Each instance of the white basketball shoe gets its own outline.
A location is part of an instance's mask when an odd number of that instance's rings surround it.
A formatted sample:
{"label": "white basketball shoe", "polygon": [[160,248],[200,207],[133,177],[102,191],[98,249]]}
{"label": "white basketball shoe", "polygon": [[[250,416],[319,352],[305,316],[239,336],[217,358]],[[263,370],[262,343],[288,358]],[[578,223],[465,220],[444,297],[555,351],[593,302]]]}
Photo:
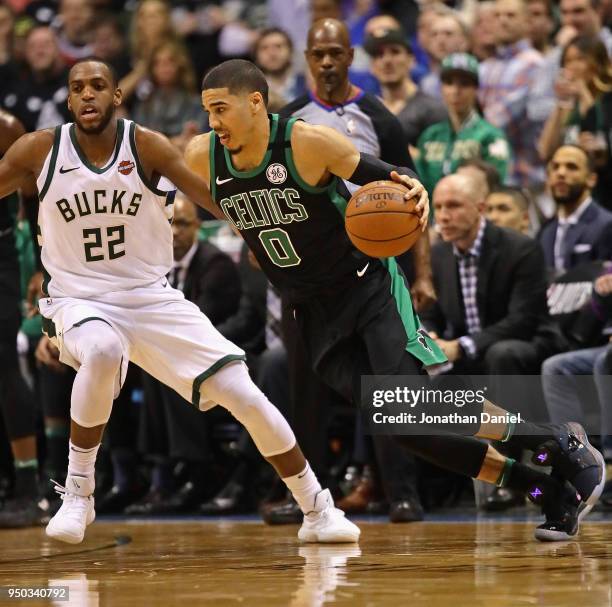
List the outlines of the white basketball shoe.
{"label": "white basketball shoe", "polygon": [[346,519],[343,511],[335,507],[330,491],[326,489],[316,495],[313,510],[305,515],[303,523],[298,533],[298,538],[301,542],[318,543],[353,543],[359,541],[360,530],[356,525]]}
{"label": "white basketball shoe", "polygon": [[61,486],[55,481],[55,489],[60,495],[63,502],[59,510],[51,519],[46,528],[46,534],[50,537],[71,544],[77,544],[83,541],[86,527],[94,521],[95,516],[93,492],[95,487],[94,479],[86,477],[68,474],[66,481],[66,487]]}

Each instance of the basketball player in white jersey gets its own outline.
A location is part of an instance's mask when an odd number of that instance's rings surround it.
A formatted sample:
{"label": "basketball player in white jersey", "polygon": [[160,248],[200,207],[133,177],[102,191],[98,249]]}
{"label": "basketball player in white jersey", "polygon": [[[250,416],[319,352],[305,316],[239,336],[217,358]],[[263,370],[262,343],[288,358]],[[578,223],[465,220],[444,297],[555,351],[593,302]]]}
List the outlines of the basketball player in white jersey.
{"label": "basketball player in white jersey", "polygon": [[174,189],[164,189],[159,179],[163,176],[194,201],[216,213],[207,186],[201,178],[187,168],[178,150],[162,135],[114,117],[122,96],[111,68],[103,62],[88,60],[76,63],[70,71],[68,105],[75,122],[21,136],[0,160],[0,199],[17,189],[28,176],[36,176],[40,197],[39,227],[45,278],[40,306],[47,333],[60,349],[60,360],[78,369],[71,398],[71,436],[66,487],[57,486],[64,502],[47,527],[47,535],[69,543],[81,543],[87,525],[94,521],[94,465],[101,438],[130,360],[173,389],[202,411],[220,403],[246,427],[263,456],[276,468],[306,515],[297,537],[306,542],[357,542],[360,531],[334,506],[329,490],[323,490],[307,463],[286,420],[249,379],[243,351],[220,335],[205,316],[164,278],[172,266],[172,208]]}

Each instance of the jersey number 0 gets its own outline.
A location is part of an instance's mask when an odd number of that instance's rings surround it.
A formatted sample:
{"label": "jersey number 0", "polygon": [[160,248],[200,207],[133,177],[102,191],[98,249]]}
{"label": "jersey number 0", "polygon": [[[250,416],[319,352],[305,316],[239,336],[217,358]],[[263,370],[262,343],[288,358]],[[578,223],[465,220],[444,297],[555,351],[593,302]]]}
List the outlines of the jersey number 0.
{"label": "jersey number 0", "polygon": [[301,259],[295,250],[288,233],[284,230],[280,228],[276,228],[261,231],[258,235],[261,242],[268,256],[274,264],[280,267],[287,267],[299,265],[301,263]]}

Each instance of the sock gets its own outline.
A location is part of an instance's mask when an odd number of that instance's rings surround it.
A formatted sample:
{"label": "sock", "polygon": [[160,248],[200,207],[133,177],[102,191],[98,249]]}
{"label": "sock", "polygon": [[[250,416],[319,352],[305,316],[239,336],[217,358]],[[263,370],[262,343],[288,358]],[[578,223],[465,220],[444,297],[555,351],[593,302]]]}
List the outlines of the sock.
{"label": "sock", "polygon": [[555,479],[544,473],[517,462],[508,457],[504,469],[497,482],[498,486],[506,487],[517,490],[525,494],[533,500],[539,503],[550,494],[553,498],[560,494],[561,484]]}
{"label": "sock", "polygon": [[64,469],[66,458],[68,454],[69,426],[67,423],[65,426],[49,426],[45,427],[46,446],[46,456],[45,467],[50,477],[57,478]]}
{"label": "sock", "polygon": [[296,475],[282,479],[290,491],[304,514],[307,514],[313,510],[316,496],[322,489],[319,481],[307,462],[304,470],[300,473]]}
{"label": "sock", "polygon": [[27,497],[35,498],[38,493],[38,463],[37,459],[21,460],[14,460],[15,472],[15,489],[14,494],[16,498]]}
{"label": "sock", "polygon": [[549,439],[553,438],[553,433],[550,425],[527,422],[521,422],[520,426],[514,423],[509,423],[504,436],[501,442],[508,442],[513,445],[517,445],[521,447],[535,451],[542,443]]}
{"label": "sock", "polygon": [[90,449],[85,449],[75,446],[70,440],[69,447],[69,457],[68,474],[82,476],[90,478],[94,478],[95,466],[95,462],[100,444]]}

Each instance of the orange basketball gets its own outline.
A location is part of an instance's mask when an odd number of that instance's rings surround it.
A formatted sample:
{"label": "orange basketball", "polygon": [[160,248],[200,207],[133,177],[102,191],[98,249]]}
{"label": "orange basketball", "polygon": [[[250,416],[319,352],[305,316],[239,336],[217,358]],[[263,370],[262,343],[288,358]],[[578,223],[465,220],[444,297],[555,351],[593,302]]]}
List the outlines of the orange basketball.
{"label": "orange basketball", "polygon": [[381,258],[397,256],[411,248],[418,239],[421,233],[418,214],[415,208],[417,199],[404,200],[407,187],[393,181],[380,181],[368,183],[355,192],[347,204],[345,215],[345,227],[351,241],[361,251],[369,256]]}

